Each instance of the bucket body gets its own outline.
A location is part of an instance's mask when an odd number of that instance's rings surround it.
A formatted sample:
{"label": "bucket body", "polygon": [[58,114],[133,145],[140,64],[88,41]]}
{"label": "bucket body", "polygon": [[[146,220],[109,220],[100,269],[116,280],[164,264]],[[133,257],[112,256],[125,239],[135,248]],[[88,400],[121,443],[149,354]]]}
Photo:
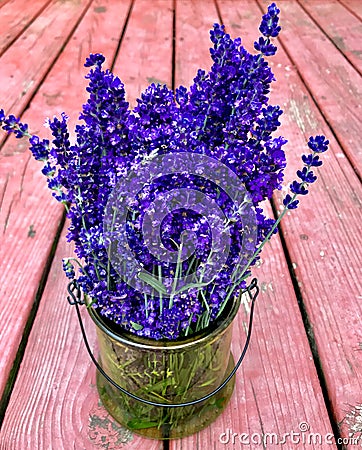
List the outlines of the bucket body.
{"label": "bucket body", "polygon": [[[143,399],[159,403],[183,403],[199,399],[215,390],[231,372],[234,366],[234,360],[230,350],[232,333],[232,324],[241,303],[235,298],[220,321],[214,325],[193,336],[173,341],[158,341],[137,336],[113,326],[91,309],[89,313],[96,324],[99,346],[99,362],[105,372],[121,387]],[[155,439],[171,439],[180,438],[196,433],[210,424],[222,413],[232,394],[235,382],[234,378],[216,394],[206,400],[191,406],[183,406],[175,408],[148,405],[132,398],[118,390],[99,372],[97,372],[97,387],[102,402],[110,414],[122,425],[143,436]]]}

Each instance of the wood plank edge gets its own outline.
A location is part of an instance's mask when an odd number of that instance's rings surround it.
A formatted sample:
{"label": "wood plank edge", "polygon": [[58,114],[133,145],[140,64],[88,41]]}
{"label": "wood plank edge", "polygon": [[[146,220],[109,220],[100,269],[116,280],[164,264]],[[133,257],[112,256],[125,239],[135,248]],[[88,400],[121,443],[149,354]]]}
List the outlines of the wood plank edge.
{"label": "wood plank edge", "polygon": [[[325,375],[321,357],[320,357],[311,319],[308,314],[308,310],[306,305],[296,276],[295,275],[292,261],[287,240],[284,235],[284,224],[282,221],[279,226],[279,230],[278,235],[283,251],[285,257],[289,275],[291,280],[302,320],[309,345],[315,368],[320,385],[328,415],[334,436],[335,442],[342,442],[343,439],[336,414],[336,411],[333,404]],[[277,219],[278,214],[276,205],[277,203],[273,198],[271,201],[271,206],[273,211],[274,219]]]}
{"label": "wood plank edge", "polygon": [[113,74],[114,72],[114,68],[119,55],[121,50],[122,43],[128,27],[128,25],[134,5],[135,0],[130,0],[130,5],[129,5],[127,14],[125,20],[123,24],[122,31],[120,35],[118,44],[115,53],[114,52],[113,60],[110,66],[110,70]]}
{"label": "wood plank edge", "polygon": [[[359,168],[357,159],[348,145],[344,143],[343,131],[339,133],[325,109],[325,105],[319,103],[313,91],[310,83],[302,72],[295,56],[291,54],[290,50],[285,43],[285,38],[282,36],[277,38],[278,40],[278,44],[283,50],[295,69],[297,74],[319,113],[324,120],[329,129],[329,132],[334,138],[343,152],[350,165],[360,182],[362,182],[362,169]],[[347,63],[359,74],[355,67],[351,65],[349,61],[333,42],[309,13],[301,4],[299,0],[295,0],[294,4],[301,8],[304,14],[306,14],[311,21],[321,32],[326,39],[331,42],[338,52],[340,54],[345,58]],[[262,14],[265,14],[267,9],[262,0],[256,0],[257,3]]]}
{"label": "wood plank edge", "polygon": [[[38,81],[37,85],[33,89],[29,90],[30,94],[25,94],[19,102],[20,106],[20,111],[4,111],[8,114],[13,114],[17,117],[21,118],[25,112],[30,106],[33,99],[36,95],[40,89],[44,81],[52,70],[62,55],[64,50],[78,28],[93,2],[93,0],[88,0],[88,2],[84,8],[83,11],[79,14],[78,18],[71,29],[67,37],[66,37],[58,48],[56,54],[50,62],[46,70],[43,75]],[[8,134],[1,131],[0,138],[0,151],[4,144]],[[53,4],[51,2],[45,6],[49,7]]]}
{"label": "wood plank edge", "polygon": [[[356,64],[353,58],[350,57],[349,54],[344,51],[341,47],[337,45],[336,41],[329,35],[327,30],[319,23],[311,11],[310,5],[304,3],[300,0],[296,0],[301,8],[309,18],[315,25],[322,32],[326,39],[330,41],[336,49],[357,72],[361,74],[360,68]],[[352,12],[343,4],[340,5],[345,8],[350,14]],[[355,14],[352,15],[356,18]]]}
{"label": "wood plank edge", "polygon": [[5,416],[6,410],[9,403],[10,397],[15,384],[20,367],[26,348],[28,340],[39,306],[41,298],[47,282],[48,276],[50,272],[59,240],[65,224],[65,211],[64,211],[53,242],[41,279],[38,289],[35,295],[34,301],[28,318],[25,325],[24,330],[19,347],[12,365],[12,367],[2,395],[0,401],[0,429]]}
{"label": "wood plank edge", "polygon": [[[30,19],[23,29],[14,35],[9,41],[0,51],[0,57],[11,47],[16,40],[18,40],[21,35],[25,32],[50,4],[52,0],[47,0],[34,14]],[[1,7],[5,5],[8,2],[6,1]]]}
{"label": "wood plank edge", "polygon": [[355,10],[348,2],[348,0],[338,0],[340,4],[341,4],[353,15],[359,20],[362,20],[362,16],[359,15],[358,11]]}

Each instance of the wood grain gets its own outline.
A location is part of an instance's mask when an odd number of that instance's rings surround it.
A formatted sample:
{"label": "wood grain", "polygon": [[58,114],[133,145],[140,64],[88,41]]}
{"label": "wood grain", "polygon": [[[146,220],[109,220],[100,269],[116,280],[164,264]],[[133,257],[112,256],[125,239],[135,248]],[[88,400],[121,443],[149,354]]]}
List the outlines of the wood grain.
{"label": "wood grain", "polygon": [[176,3],[176,34],[175,81],[176,86],[183,85],[188,88],[192,83],[198,69],[201,68],[208,71],[211,66],[211,61],[209,57],[209,49],[212,44],[209,38],[209,31],[214,23],[219,21],[217,10],[213,4],[204,0],[194,2],[192,1],[184,0]]}
{"label": "wood grain", "polygon": [[[208,442],[208,448],[220,449],[245,448],[282,448],[281,441],[285,433],[298,432],[301,445],[303,437],[299,425],[307,422],[311,433],[331,434],[331,428],[320,385],[285,259],[282,247],[278,238],[274,238],[271,244],[263,251],[261,267],[254,270],[262,289],[256,310],[256,316],[251,346],[240,371],[236,377],[236,388],[230,404],[214,424],[198,434],[185,439],[172,442],[169,447],[175,450],[202,449]],[[235,37],[240,35],[250,51],[253,41],[257,38],[261,12],[255,3],[239,1],[233,2],[228,1],[218,1],[221,18],[228,32],[232,33]],[[233,352],[235,357],[239,356],[245,337],[245,330],[248,314],[248,306],[240,312],[235,326],[233,340]],[[202,67],[208,64],[205,52],[205,46],[201,49],[201,44],[195,45],[192,33],[185,33],[182,47],[189,48],[192,44],[194,49],[192,57]],[[211,11],[207,3],[198,2],[198,15],[194,16],[189,13],[187,19],[190,27]],[[208,30],[217,18],[215,13],[214,20],[196,29],[200,36],[198,43],[203,41],[202,36],[208,36]],[[306,442],[303,448],[320,448],[318,444],[308,441],[308,433],[305,433]],[[182,65],[180,78],[185,79],[183,71],[188,72],[187,62]],[[292,444],[286,438],[286,446],[290,449]],[[272,443],[270,433],[276,433]],[[186,9],[186,1],[181,3]],[[176,70],[176,82],[179,76]],[[179,20],[177,14],[176,26]]]}
{"label": "wood grain", "polygon": [[0,15],[0,27],[1,31],[0,40],[0,57],[4,52],[23,32],[42,10],[46,7],[50,0],[33,0],[32,2],[21,0],[10,0],[6,5],[1,8]]}
{"label": "wood grain", "polygon": [[2,7],[10,0],[0,0],[0,7]]}
{"label": "wood grain", "polygon": [[[62,208],[52,197],[41,171],[41,164],[32,159],[25,142],[10,138],[3,147],[0,155],[0,318],[4,324],[1,329],[0,352],[2,356],[0,364],[0,394],[2,394],[21,340],[22,334],[36,295],[37,289],[51,249],[56,231],[62,216]],[[70,124],[74,124],[86,96],[85,89],[86,81],[83,76],[88,72],[83,66],[86,57],[92,52],[103,52],[111,64],[115,55],[121,30],[127,14],[130,2],[116,3],[110,0],[97,0],[89,10],[59,59],[38,92],[31,105],[22,118],[26,123],[30,123],[33,131],[44,135],[42,124],[46,115],[51,116],[65,110],[73,119]],[[109,21],[109,17],[118,17],[117,21]],[[93,36],[101,36],[95,43]]]}
{"label": "wood grain", "polygon": [[[52,2],[25,31],[22,35],[1,58],[0,77],[3,81],[0,86],[0,103],[7,114],[20,115],[58,56],[67,40],[88,7],[90,0],[80,0],[78,1]],[[6,134],[2,132],[0,136],[0,143],[4,140]]]}
{"label": "wood grain", "polygon": [[[106,449],[158,450],[162,449],[162,443],[146,440],[136,436],[116,423],[99,403],[95,377],[96,370],[87,353],[82,339],[75,309],[68,304],[66,286],[68,282],[62,270],[61,259],[73,255],[73,247],[66,243],[66,229],[62,234],[34,324],[29,338],[27,347],[2,427],[0,442],[0,448],[5,450],[62,449]],[[83,306],[82,313],[91,347],[96,349],[96,338],[95,327]]]}
{"label": "wood grain", "polygon": [[132,13],[121,45],[120,52],[114,66],[113,71],[121,78],[125,85],[127,99],[132,107],[136,105],[136,99],[140,97],[141,93],[150,83],[165,84],[170,88],[172,87],[172,60],[173,38],[173,0],[153,0],[151,8],[148,0],[136,0],[133,6]]}
{"label": "wood grain", "polygon": [[345,7],[349,9],[350,13],[351,12],[357,17],[361,20],[362,20],[362,3],[358,0],[339,0]]}
{"label": "wood grain", "polygon": [[346,8],[337,1],[330,1],[327,3],[321,0],[304,0],[301,4],[303,7],[323,31],[328,38],[332,40],[335,45],[361,75],[362,73],[362,25],[361,20],[356,17]]}
{"label": "wood grain", "polygon": [[[289,437],[285,438],[285,448],[323,449],[318,443],[309,442],[309,433],[320,433],[323,437],[328,433],[332,433],[319,382],[300,315],[299,310],[279,240],[276,238],[263,253],[263,265],[253,271],[259,282],[261,290],[257,303],[251,344],[243,363],[236,376],[235,390],[230,403],[221,416],[209,427],[196,435],[170,443],[170,448],[174,450],[204,449],[207,442],[207,448],[222,449],[248,449],[265,448],[270,449],[283,448],[281,442],[286,433],[297,433],[293,444]],[[249,311],[247,307],[239,311],[234,327],[232,351],[235,358],[237,358],[245,341],[245,331]],[[308,424],[311,432],[302,433],[300,427],[302,423]],[[272,441],[272,433],[276,434]],[[335,445],[327,446],[332,449]],[[235,432],[234,443],[232,437]]]}
{"label": "wood grain", "polygon": [[[264,448],[336,448],[336,440],[326,444],[326,434],[332,432],[327,407],[343,438],[350,432],[346,414],[362,403],[361,258],[360,246],[362,190],[356,173],[361,174],[360,120],[361,116],[360,86],[359,29],[357,23],[362,17],[361,2],[357,0],[297,1],[280,3],[282,31],[278,54],[269,59],[278,81],[272,88],[272,102],[280,104],[284,110],[280,132],[288,137],[286,183],[294,178],[309,135],[324,133],[331,142],[316,184],[297,210],[283,219],[282,232],[299,296],[297,301],[282,245],[278,236],[264,249],[261,267],[255,269],[262,291],[258,300],[251,346],[236,379],[236,388],[229,406],[213,425],[192,437],[169,443],[172,450]],[[0,58],[0,106],[17,114],[31,101],[23,116],[35,133],[41,132],[44,117],[66,111],[71,117],[71,128],[85,99],[84,60],[90,51],[104,53],[110,68],[117,53],[114,71],[124,82],[132,105],[141,91],[152,81],[172,85],[173,2],[169,0],[146,1],[82,0],[53,2],[38,15],[41,1],[27,2],[16,17],[10,5],[21,5],[21,0],[0,1],[0,25],[3,11],[8,11],[3,30],[12,30],[12,44]],[[65,242],[65,230],[60,241],[1,430],[0,449],[94,449],[101,448],[162,449],[162,443],[137,438],[116,424],[99,403],[95,385],[95,372],[81,342],[74,312],[66,302],[66,281],[61,270],[61,257],[71,255],[72,248]],[[8,138],[0,154],[0,393],[4,390],[62,215],[62,209],[50,196],[37,163],[31,159],[25,143]],[[232,37],[242,36],[243,44],[252,51],[265,2],[245,0],[177,0],[175,4],[176,24],[175,84],[189,86],[199,67],[209,69],[209,29],[221,17]],[[244,342],[249,309],[246,303],[239,313],[234,331],[233,352],[236,358]],[[326,405],[309,345],[308,337],[325,381],[328,398]],[[289,434],[284,445],[269,441],[293,432],[306,442],[292,442]],[[95,346],[94,328],[84,314],[91,345]],[[284,190],[275,199],[275,205],[280,205]],[[303,422],[310,428],[303,434],[300,428]],[[319,434],[323,442],[314,441],[313,434]],[[307,331],[304,327],[298,301],[301,305]]]}
{"label": "wood grain", "polygon": [[[64,232],[54,262],[54,268],[51,273],[28,345],[16,385],[11,398],[15,402],[9,404],[3,426],[0,448],[12,449],[83,448],[117,448],[144,449],[146,444],[151,450],[161,448],[162,444],[149,442],[132,435],[117,424],[98,403],[98,396],[95,386],[95,371],[84,349],[75,315],[66,302],[66,281],[61,269],[61,257],[71,255],[71,249],[65,242]],[[94,2],[55,66],[42,86],[28,111],[24,116],[25,120],[40,126],[37,115],[56,107],[64,109],[71,115],[77,115],[84,96],[85,82],[82,78],[86,71],[83,67],[85,57],[91,52],[103,52],[111,65],[114,58],[130,4],[104,0]],[[18,288],[24,285],[31,291],[39,284],[38,280],[31,281],[37,273],[41,274],[43,255],[54,231],[49,225],[40,230],[45,240],[40,248],[35,244],[38,254],[32,266],[27,266],[21,278],[15,282]],[[3,321],[9,323],[9,331],[0,342],[15,352],[18,346],[15,319],[19,317],[20,330],[28,314],[12,307],[13,317],[9,310]],[[16,263],[10,243],[4,238],[4,249],[9,272],[3,283],[9,288],[13,285],[12,276]],[[14,168],[20,160],[14,146],[18,142],[9,140],[3,154],[8,156],[6,164],[3,157],[3,170]],[[44,181],[39,178],[42,194],[35,206],[47,211],[51,205],[58,206],[51,198]],[[25,256],[31,256],[32,249],[26,248],[24,253],[17,247],[14,252],[22,262]],[[11,213],[7,223],[7,234],[15,233],[16,238],[20,233],[14,229]],[[3,198],[5,204],[8,196],[22,190],[14,185],[12,191],[5,191]],[[53,224],[55,218],[42,212],[39,216]],[[31,173],[38,176],[39,165],[32,161]],[[7,187],[18,178],[9,171]],[[91,342],[95,344],[95,331],[90,328]],[[19,297],[17,291],[13,302],[21,298],[27,306],[27,298]],[[18,215],[21,225],[26,216],[23,211]],[[49,101],[53,96],[54,89],[57,93],[56,102]],[[0,372],[6,381],[8,374],[5,370]],[[110,21],[109,17],[117,17],[117,21]],[[95,42],[93,37],[103,36]],[[28,212],[34,215],[34,209]],[[35,409],[38,414],[31,414]]]}
{"label": "wood grain", "polygon": [[[280,39],[292,63],[296,67],[304,82],[313,93],[313,97],[339,141],[343,149],[357,173],[361,178],[362,156],[362,149],[360,145],[356,145],[360,138],[362,110],[362,100],[361,79],[359,74],[336,48],[296,1],[283,2],[283,11],[282,15],[283,29]],[[266,4],[260,2],[264,9]]]}
{"label": "wood grain", "polygon": [[[333,414],[337,423],[341,425],[341,434],[346,437],[349,431],[344,419],[348,409],[361,403],[362,380],[361,372],[362,354],[356,350],[362,340],[361,320],[362,316],[361,297],[361,275],[362,261],[360,248],[362,191],[361,185],[352,167],[323,118],[323,106],[320,102],[319,93],[320,85],[317,81],[309,85],[310,97],[283,49],[279,48],[274,60],[274,68],[278,83],[273,90],[274,102],[281,104],[285,111],[283,127],[289,139],[287,158],[286,180],[295,179],[295,172],[300,166],[300,155],[305,152],[305,142],[309,136],[324,133],[330,141],[330,151],[322,157],[326,163],[318,172],[319,179],[316,185],[310,187],[311,194],[302,200],[300,210],[287,215],[282,221],[282,229],[295,275],[311,326],[322,369],[325,377]],[[322,102],[341,109],[341,114],[346,117],[351,109],[344,95],[337,99],[336,92],[331,90]],[[296,12],[289,2],[283,13],[284,34],[291,34],[289,26]],[[288,47],[288,54],[294,62],[302,51],[299,41]],[[321,74],[326,70],[327,61],[322,58],[318,60]],[[329,54],[330,60],[334,60],[338,50],[332,47]],[[348,80],[344,80],[345,86],[340,87],[341,92],[347,92]],[[299,66],[303,78],[306,68]],[[281,194],[276,203],[281,204]]]}

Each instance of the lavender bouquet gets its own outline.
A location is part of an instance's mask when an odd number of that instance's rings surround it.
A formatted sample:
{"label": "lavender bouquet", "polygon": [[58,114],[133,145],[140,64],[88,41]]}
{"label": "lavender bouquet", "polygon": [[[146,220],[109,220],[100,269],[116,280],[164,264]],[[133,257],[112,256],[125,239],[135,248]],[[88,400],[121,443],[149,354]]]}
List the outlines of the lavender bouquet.
{"label": "lavender bouquet", "polygon": [[[43,162],[42,171],[55,198],[65,205],[70,223],[67,239],[75,243],[76,257],[63,260],[64,271],[70,279],[76,278],[91,307],[102,317],[134,335],[160,341],[171,341],[194,335],[210,326],[222,316],[226,306],[240,296],[264,245],[278,229],[278,224],[287,211],[298,206],[298,197],[308,193],[308,186],[317,180],[313,168],[321,165],[320,154],[327,150],[328,142],[324,136],[309,137],[308,145],[310,152],[302,157],[303,164],[283,201],[284,208],[277,220],[264,216],[261,203],[271,198],[275,190],[281,189],[286,160],[283,148],[287,140],[274,134],[280,125],[281,107],[269,104],[268,96],[274,76],[265,58],[274,55],[278,48],[271,42],[280,32],[278,7],[273,3],[263,17],[259,30],[262,34],[254,44],[255,55],[246,51],[239,38],[232,40],[221,25],[215,24],[210,33],[212,66],[209,72],[198,70],[190,89],[180,86],[173,92],[166,86],[151,84],[142,94],[133,111],[126,102],[124,84],[108,70],[103,70],[104,56],[92,53],[86,61],[89,98],[80,115],[81,124],[75,127],[76,142],[70,143],[66,114],[47,121],[53,137],[52,143],[29,133],[28,126],[15,117],[0,111],[1,127],[19,138],[28,137],[33,158]],[[151,420],[154,410],[150,407],[134,412],[133,428],[160,427],[166,418]],[[157,396],[166,399],[174,367],[163,370],[147,385],[161,383]],[[197,373],[197,368],[185,372],[183,378],[188,380]],[[149,368],[140,369],[139,365],[136,373],[146,373]],[[183,399],[184,390],[176,395]]]}

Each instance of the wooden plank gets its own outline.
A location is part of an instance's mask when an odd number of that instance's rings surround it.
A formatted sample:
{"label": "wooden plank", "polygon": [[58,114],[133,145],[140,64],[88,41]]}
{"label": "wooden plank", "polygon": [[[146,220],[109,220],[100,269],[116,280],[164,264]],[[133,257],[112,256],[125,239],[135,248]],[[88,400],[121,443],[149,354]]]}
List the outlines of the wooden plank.
{"label": "wooden plank", "polygon": [[[297,440],[294,444],[302,444],[303,436],[306,440],[302,448],[322,448],[309,437],[310,433],[320,433],[323,437],[332,431],[314,363],[280,241],[276,236],[271,244],[267,246],[262,256],[263,262],[260,268],[254,270],[262,289],[257,306],[253,335],[250,349],[236,378],[235,392],[227,408],[214,424],[196,435],[182,440],[171,442],[170,449],[181,450],[209,448],[283,448],[282,439],[285,434],[294,432]],[[190,14],[191,4],[182,1],[183,11],[177,3],[176,29],[177,43],[176,52],[185,52],[185,62],[179,66],[181,77],[176,70],[176,86],[180,79],[187,83],[187,77],[182,74],[188,72],[187,49],[193,48],[192,63],[194,72],[198,67],[209,65],[205,50],[211,46],[209,42],[201,48],[201,42],[217,19],[216,13],[212,20],[200,27],[195,25],[203,17],[210,13],[210,5],[206,2],[197,2],[198,8],[197,15]],[[260,11],[256,4],[249,1],[219,1],[218,4],[222,21],[235,37],[241,35],[248,48],[252,50],[252,40],[257,37],[260,20]],[[240,311],[235,326],[233,340],[233,355],[237,357],[245,340],[245,329],[249,310]],[[180,34],[178,30],[179,21],[187,21],[189,29],[186,33]],[[292,444],[286,436],[286,447],[291,448]],[[304,433],[300,430],[305,426],[310,428]],[[195,45],[196,28],[199,36]],[[273,446],[271,433],[275,433]],[[180,35],[184,39],[179,41]]]}
{"label": "wooden plank", "polygon": [[[80,0],[76,2],[52,2],[23,34],[21,39],[15,42],[9,50],[3,54],[0,60],[0,79],[5,81],[0,85],[0,105],[8,113],[19,116],[58,56],[70,35],[85,12],[91,0]],[[5,138],[3,131],[0,136],[0,143]]]}
{"label": "wooden plank", "polygon": [[[162,443],[143,439],[134,435],[117,424],[99,403],[95,377],[96,373],[83,343],[75,309],[68,304],[66,287],[67,280],[62,270],[61,259],[73,255],[73,248],[66,241],[66,230],[63,231],[54,261],[41,302],[28,342],[26,350],[2,427],[0,447],[8,450],[27,449],[78,449],[115,448],[162,450]],[[82,315],[85,321],[89,341],[92,348],[96,348],[96,338],[95,327],[83,306]]]}
{"label": "wooden plank", "polygon": [[[171,442],[170,450],[200,450],[205,448],[226,449],[284,448],[294,448],[317,449],[324,448],[313,441],[312,433],[321,435],[323,440],[332,432],[319,383],[309,348],[292,285],[288,273],[288,269],[283,258],[283,251],[277,237],[263,254],[263,264],[260,269],[253,271],[260,283],[262,290],[258,300],[251,344],[243,363],[236,376],[235,391],[228,406],[220,417],[210,426],[198,434],[184,439]],[[245,329],[247,321],[247,312],[240,310],[234,326],[233,343],[232,347],[233,355],[237,358],[245,341]],[[328,448],[336,448],[333,438]],[[292,444],[291,432],[295,437]]]}
{"label": "wooden plank", "polygon": [[[292,321],[294,320],[295,315],[291,315],[289,319],[286,321],[284,317],[288,317],[285,312],[284,308],[280,309],[280,307],[279,303],[280,302],[276,303],[276,309],[274,308],[277,312],[281,311],[278,324],[278,328],[276,331],[271,328],[269,329],[265,326],[266,327],[261,329],[264,331],[265,329],[265,336],[263,336],[264,341],[260,342],[266,342],[266,344],[272,345],[273,348],[274,346],[274,341],[275,343],[275,348],[279,348],[279,344],[277,344],[277,339],[273,339],[272,343],[268,342],[267,341],[267,337],[265,337],[273,334],[270,334],[274,331],[275,333],[281,329],[285,328],[285,321],[288,325],[288,320]],[[280,390],[279,386],[283,384],[288,386],[288,381],[283,381],[285,380],[289,380],[291,377],[289,373],[284,376],[281,368],[278,368],[280,374],[277,379],[275,390],[270,395],[270,399],[271,397],[270,403],[275,400],[275,404],[278,405],[280,402],[278,394],[278,389]],[[259,370],[261,370],[261,372],[264,378],[268,381],[274,379],[274,370],[269,369],[271,370],[268,372],[262,372],[272,367],[264,362],[260,363],[262,364],[259,363]],[[272,275],[274,275],[274,278],[269,277],[265,279],[264,283],[267,283],[263,285],[267,287],[268,287],[271,279],[275,279],[275,277],[281,273],[283,273],[286,269],[285,267],[276,265],[276,270],[277,268],[275,275],[272,271]],[[250,398],[254,401],[254,405],[255,417],[258,415],[257,406],[259,406],[259,402],[254,399],[253,390],[251,387],[249,391]],[[293,405],[289,406],[289,403],[285,402],[284,406],[279,413],[279,418],[281,421],[280,417],[287,411],[287,413],[291,410],[287,408],[289,408],[295,406]],[[272,421],[274,420],[269,418],[269,424],[273,425],[273,427],[276,422],[279,426],[278,427],[278,431],[283,431],[284,423],[284,422]],[[284,294],[284,296],[289,294],[289,289],[285,289],[285,291],[281,291],[277,292],[276,297],[279,302],[281,300],[279,300]],[[296,335],[297,331],[286,328],[289,330],[287,336],[289,337],[289,341],[292,342],[292,341]],[[318,389],[318,384],[316,389],[317,395],[317,399],[316,400],[317,404],[322,405],[323,401],[318,395],[320,395],[320,391]],[[235,404],[234,402],[234,408],[237,408],[243,401],[244,403],[244,399],[242,395],[241,394],[239,398],[238,396],[238,402]],[[294,347],[293,346],[293,350],[296,350],[296,355],[295,355],[297,359],[300,357],[298,352],[300,351],[300,344],[299,344]],[[217,439],[219,439],[219,436],[214,434],[214,438],[215,438],[211,445],[218,445],[218,443]],[[229,425],[232,419],[226,414],[224,414],[223,418],[226,416],[225,420],[227,420],[226,425]],[[243,431],[239,426],[240,422],[237,423],[238,427],[234,427],[234,432],[239,432]],[[253,377],[255,364],[253,364],[250,371],[250,375]],[[247,428],[252,431],[256,430],[257,431],[261,429],[261,428],[260,424],[258,429],[254,428],[254,426]],[[315,427],[314,423],[315,422],[311,423],[312,429],[312,431],[319,431],[319,429],[315,429]],[[182,444],[182,448],[187,448],[184,446],[187,446],[189,441],[184,441]],[[301,402],[298,406],[299,410],[298,411],[302,410],[303,407],[300,405],[304,404]],[[269,408],[270,409],[265,412],[265,414],[272,414],[269,412],[274,410]],[[304,380],[301,387],[305,388],[305,383],[308,381]],[[21,426],[20,427],[20,422],[18,422],[18,432],[20,432]],[[200,443],[196,445],[202,446],[201,445],[205,446],[203,440],[203,444],[201,440]],[[298,420],[296,426],[293,431],[298,431],[297,427],[298,425]],[[301,360],[304,361],[305,357],[302,352],[302,355]],[[298,135],[300,134],[300,130],[295,131]],[[255,351],[252,351],[251,354],[255,356]],[[288,363],[286,361],[285,365],[289,368]],[[267,318],[266,320],[270,319],[271,320],[267,314]],[[273,355],[276,354],[272,352],[269,354]],[[253,344],[260,341],[258,341],[255,342],[254,338]],[[196,46],[193,44],[192,49]],[[304,346],[301,350],[305,350]],[[266,393],[265,396],[269,395],[270,394]],[[250,419],[252,420],[253,418],[251,415]],[[246,420],[250,420],[248,416]],[[347,171],[347,176],[349,173],[347,169]],[[283,290],[285,288],[284,284],[283,286]],[[250,424],[253,425],[254,421]],[[297,328],[298,331],[301,328]],[[290,362],[290,359],[286,360]],[[299,417],[296,414],[295,417]],[[246,370],[245,367],[244,365],[244,370]],[[299,343],[299,337],[298,339],[297,337],[298,341]],[[268,350],[270,349],[266,346]],[[255,390],[255,385],[254,387],[254,392]],[[275,316],[271,317],[273,319],[274,317]],[[309,366],[307,367],[311,367],[313,366]],[[275,249],[274,252],[272,253],[275,253]],[[58,316],[57,319],[55,320],[58,320]],[[249,378],[246,379],[250,379],[250,376]],[[323,430],[320,431],[324,431],[324,428]],[[336,145],[335,142],[334,145]],[[286,389],[285,386],[284,389]],[[201,33],[202,29],[200,32]],[[190,45],[189,48],[191,47]],[[299,371],[298,374],[299,376]],[[356,391],[359,392],[361,391]],[[291,430],[286,430],[289,431]]]}
{"label": "wooden plank", "polygon": [[172,0],[153,0],[151,8],[148,0],[136,0],[133,6],[132,12],[121,47],[120,52],[113,69],[124,82],[128,101],[134,106],[142,91],[151,83],[166,84],[170,89],[172,85],[172,72],[173,6]]}
{"label": "wooden plank", "polygon": [[1,31],[0,40],[0,57],[4,52],[21,34],[24,30],[46,6],[49,2],[49,0],[33,0],[32,2],[21,0],[11,0],[0,10],[0,27]]}
{"label": "wooden plank", "polygon": [[[3,325],[1,329],[0,352],[2,356],[0,364],[0,397],[3,392],[28,318],[62,213],[62,208],[53,200],[40,171],[41,165],[31,158],[25,141],[19,141],[11,138],[4,145],[0,154],[0,316]],[[131,2],[116,3],[111,0],[97,0],[88,11],[55,65],[42,85],[22,119],[25,123],[30,123],[32,131],[44,135],[42,128],[44,117],[65,111],[73,118],[77,117],[86,96],[84,88],[87,83],[83,76],[88,72],[83,66],[86,57],[92,52],[103,52],[110,65],[114,59],[122,29]],[[109,20],[115,16],[118,20]]]}
{"label": "wooden plank", "polygon": [[[356,145],[360,138],[362,102],[361,82],[360,75],[326,37],[305,12],[295,1],[283,2],[283,13],[282,17],[284,28],[284,32],[280,38],[292,62],[297,68],[307,86],[313,92],[313,96],[337,137],[343,149],[357,173],[361,176],[362,158],[362,149],[360,145]],[[265,4],[260,3],[263,7],[265,10]]]}
{"label": "wooden plank", "polygon": [[[70,252],[62,253],[67,245],[65,244],[55,258],[55,268],[50,277],[51,283],[44,295],[45,312],[40,308],[23,362],[21,371],[3,425],[1,443],[7,448],[96,448],[101,447],[116,448],[120,445],[127,445],[127,448],[142,449],[147,445],[151,450],[161,448],[162,444],[156,442],[152,443],[132,435],[117,425],[98,403],[98,396],[95,386],[95,370],[91,366],[80,338],[76,317],[64,300],[66,295],[64,275],[61,275],[61,256],[69,256]],[[76,109],[74,98],[80,99],[84,94],[81,90],[84,83],[79,72],[86,73],[82,66],[85,58],[90,51],[102,51],[112,62],[118,43],[118,38],[121,33],[130,3],[107,1],[95,2],[94,8],[90,10],[61,57],[39,92],[36,99],[32,104],[32,114],[26,113],[25,118],[31,122],[40,110],[48,110],[55,107],[55,97],[60,108],[74,114]],[[69,336],[68,328],[73,331],[76,342],[63,345],[64,336]],[[55,343],[58,353],[43,347],[44,343],[51,346]],[[67,409],[70,414],[64,414],[64,399],[69,401]],[[93,35],[102,36],[96,43],[91,41]],[[94,328],[91,332],[91,343],[95,342]],[[22,377],[29,383],[24,391]],[[51,94],[53,88],[59,91],[57,97]],[[55,383],[49,383],[48,378],[50,372]],[[59,295],[60,303],[54,296],[55,291]],[[55,320],[60,327],[55,327],[51,325]],[[24,421],[28,424],[29,428],[24,431]],[[33,409],[38,411],[34,420]],[[32,269],[28,268],[28,275],[32,275]],[[23,401],[20,407],[18,394]],[[74,62],[80,64],[76,71]],[[117,21],[109,19],[117,16]],[[54,308],[54,300],[59,307]],[[34,354],[39,355],[39,359],[34,358]],[[29,418],[24,417],[29,410]],[[79,419],[74,421],[74,414]],[[46,192],[50,201],[50,193]],[[79,48],[82,54],[78,56]],[[37,430],[31,433],[27,430]],[[34,377],[29,378],[30,372]],[[69,373],[73,374],[69,380]]]}
{"label": "wooden plank", "polygon": [[303,7],[318,25],[333,42],[336,46],[345,56],[359,73],[362,74],[362,26],[361,21],[356,17],[342,5],[336,1],[331,1],[327,2],[320,0],[306,0],[301,4]]}
{"label": "wooden plank", "polygon": [[362,3],[359,1],[361,0],[338,0],[347,8],[357,17],[361,20],[362,20]]}
{"label": "wooden plank", "polygon": [[[300,210],[285,217],[282,224],[282,229],[304,305],[311,327],[327,387],[333,415],[343,437],[347,438],[349,431],[348,424],[344,419],[348,410],[361,403],[362,379],[362,354],[356,350],[362,341],[361,320],[362,316],[361,295],[361,277],[362,257],[359,247],[361,228],[361,214],[362,190],[360,182],[318,109],[322,103],[332,104],[335,100],[335,93],[331,91],[324,100],[315,93],[320,90],[320,80],[312,78],[309,86],[313,99],[307,92],[296,71],[281,47],[274,58],[274,69],[278,83],[271,93],[275,102],[281,104],[286,113],[283,119],[285,134],[290,138],[286,180],[295,179],[295,171],[300,167],[300,156],[305,150],[305,142],[309,136],[324,133],[330,141],[330,151],[323,157],[325,164],[319,172],[320,181],[311,187],[312,193],[304,199]],[[282,17],[282,35],[291,35],[290,25],[298,15],[290,2],[283,4]],[[287,49],[294,62],[296,54],[304,53],[303,41],[298,41]],[[341,97],[339,104],[341,116],[349,116],[350,104]],[[330,63],[321,57],[315,70],[323,74]]]}
{"label": "wooden plank", "polygon": [[[209,55],[209,47],[212,45],[209,38],[209,31],[214,23],[219,21],[217,11],[214,5],[210,5],[206,7],[205,1],[192,2],[187,0],[176,3],[176,31],[175,36],[176,40],[175,73],[175,82],[176,86],[183,85],[187,87],[191,85],[198,69],[201,68],[208,71],[211,67],[211,63]],[[193,18],[189,22],[189,16]]]}

